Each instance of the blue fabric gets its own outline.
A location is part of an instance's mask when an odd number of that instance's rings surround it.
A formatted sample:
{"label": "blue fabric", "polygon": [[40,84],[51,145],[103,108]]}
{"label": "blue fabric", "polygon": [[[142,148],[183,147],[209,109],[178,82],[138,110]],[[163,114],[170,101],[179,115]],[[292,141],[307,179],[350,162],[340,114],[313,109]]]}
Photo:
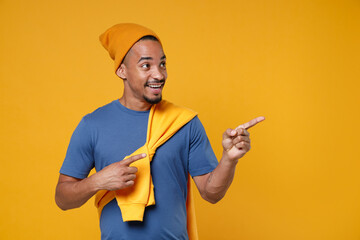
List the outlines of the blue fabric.
{"label": "blue fabric", "polygon": [[[104,207],[100,220],[101,236],[103,240],[114,239],[188,239],[186,227],[186,213],[187,179],[188,173],[195,177],[212,171],[218,164],[203,127],[199,119],[195,117],[164,144],[157,149],[151,164],[151,171],[153,179],[156,205],[145,208],[144,222],[123,222],[120,210],[115,199]],[[145,144],[149,111],[133,111],[123,106],[116,100],[85,116],[81,121],[72,136],[64,162],[59,173],[82,179],[86,178],[93,167],[98,171],[108,165],[121,160]]]}

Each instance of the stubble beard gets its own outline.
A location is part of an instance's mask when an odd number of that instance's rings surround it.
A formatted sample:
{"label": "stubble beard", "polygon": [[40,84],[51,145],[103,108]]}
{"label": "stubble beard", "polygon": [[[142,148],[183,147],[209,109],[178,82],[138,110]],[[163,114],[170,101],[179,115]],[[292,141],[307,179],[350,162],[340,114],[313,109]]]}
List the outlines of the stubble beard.
{"label": "stubble beard", "polygon": [[151,99],[147,97],[144,95],[143,97],[145,101],[146,101],[151,104],[155,104],[159,103],[162,99],[162,95],[161,95],[154,99]]}

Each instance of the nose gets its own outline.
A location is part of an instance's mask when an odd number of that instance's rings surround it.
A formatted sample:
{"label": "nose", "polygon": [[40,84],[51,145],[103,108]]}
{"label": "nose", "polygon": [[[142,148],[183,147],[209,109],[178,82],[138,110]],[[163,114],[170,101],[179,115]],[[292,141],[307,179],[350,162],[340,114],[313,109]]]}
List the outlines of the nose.
{"label": "nose", "polygon": [[166,80],[167,74],[166,70],[159,68],[161,67],[157,67],[155,68],[154,69],[154,70],[152,74],[152,78],[156,80],[163,81],[161,80]]}

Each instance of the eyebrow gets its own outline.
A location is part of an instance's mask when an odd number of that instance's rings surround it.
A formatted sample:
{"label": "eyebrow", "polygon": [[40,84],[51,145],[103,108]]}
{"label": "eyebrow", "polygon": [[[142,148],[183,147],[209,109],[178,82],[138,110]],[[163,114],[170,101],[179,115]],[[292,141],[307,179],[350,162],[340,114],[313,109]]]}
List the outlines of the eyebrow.
{"label": "eyebrow", "polygon": [[[153,60],[153,58],[151,57],[141,57],[138,62],[138,63],[144,60]],[[166,59],[166,56],[164,55],[159,59],[161,60]]]}

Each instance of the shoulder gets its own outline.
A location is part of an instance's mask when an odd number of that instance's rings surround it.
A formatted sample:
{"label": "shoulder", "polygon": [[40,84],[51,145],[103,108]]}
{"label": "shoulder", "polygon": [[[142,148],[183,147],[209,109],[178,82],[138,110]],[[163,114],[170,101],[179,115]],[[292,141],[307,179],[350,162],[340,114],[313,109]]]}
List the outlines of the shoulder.
{"label": "shoulder", "polygon": [[189,108],[182,106],[180,106],[166,100],[162,100],[161,102],[157,104],[156,109],[157,107],[157,111],[163,111],[167,113],[166,115],[173,114],[178,115],[177,117],[181,116],[181,118],[186,117],[187,116],[189,120],[186,126],[190,127],[191,129],[198,130],[198,129],[203,130],[203,126],[199,118],[198,117],[198,113],[195,111]]}
{"label": "shoulder", "polygon": [[153,106],[152,110],[153,108],[154,117],[164,118],[167,119],[171,118],[176,119],[176,121],[184,122],[188,122],[196,116],[197,114],[196,112],[188,108],[180,106],[177,105],[165,100],[162,100],[161,102]]}
{"label": "shoulder", "polygon": [[206,137],[206,132],[204,127],[199,118],[197,117],[199,116],[196,116],[189,122],[190,132],[193,139],[196,138],[200,138],[202,139],[205,135]]}
{"label": "shoulder", "polygon": [[116,101],[118,100],[115,100],[105,105],[98,108],[92,112],[85,115],[82,120],[88,124],[93,124],[106,119],[110,118],[116,113],[118,109],[117,110]]}
{"label": "shoulder", "polygon": [[186,107],[180,106],[166,100],[162,100],[160,103],[156,104],[156,108],[159,110],[173,111],[177,111],[185,113],[194,114],[192,115],[197,115],[197,113],[193,110]]}

